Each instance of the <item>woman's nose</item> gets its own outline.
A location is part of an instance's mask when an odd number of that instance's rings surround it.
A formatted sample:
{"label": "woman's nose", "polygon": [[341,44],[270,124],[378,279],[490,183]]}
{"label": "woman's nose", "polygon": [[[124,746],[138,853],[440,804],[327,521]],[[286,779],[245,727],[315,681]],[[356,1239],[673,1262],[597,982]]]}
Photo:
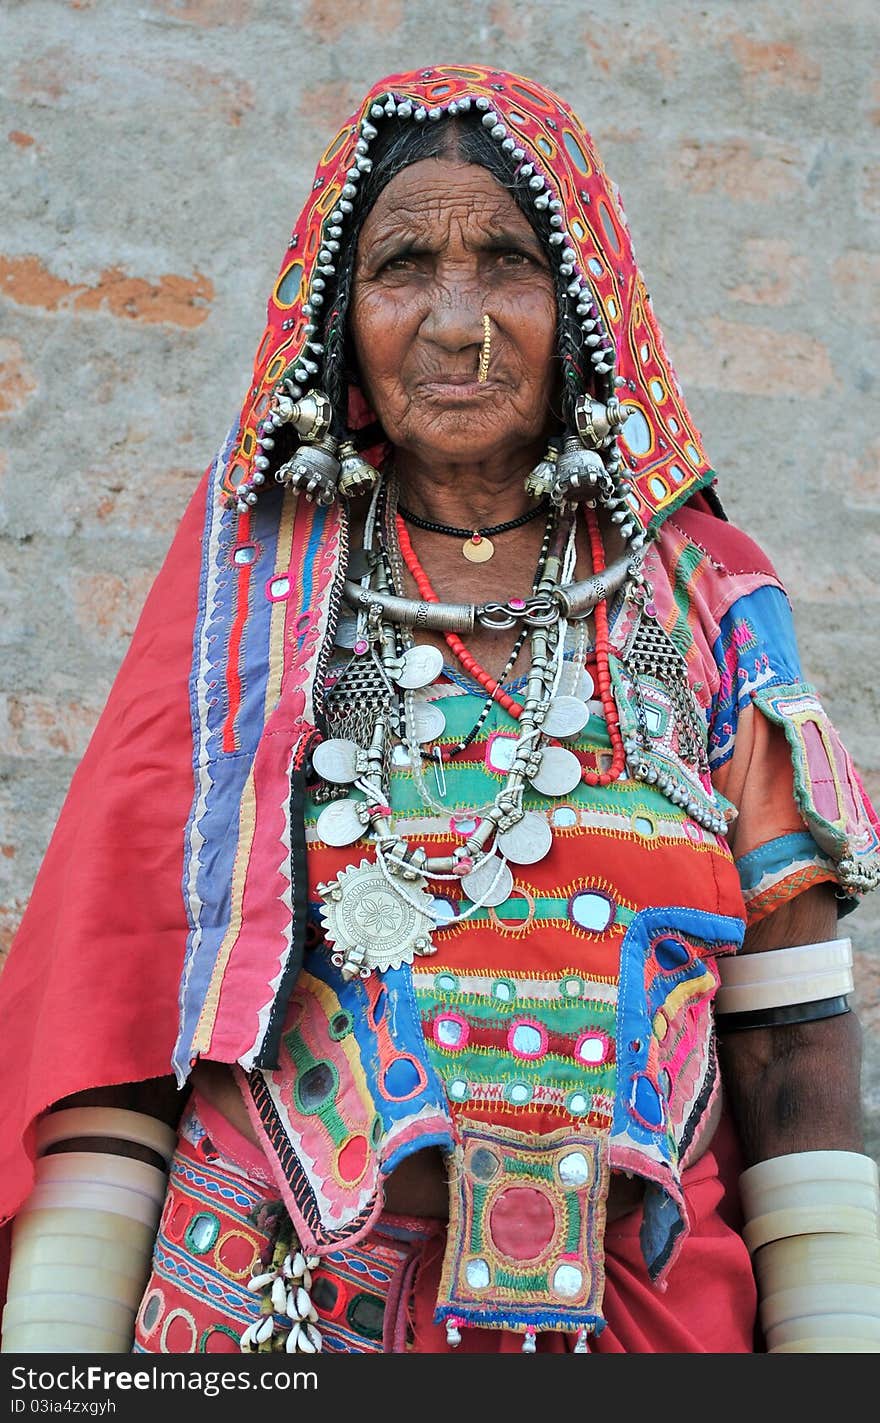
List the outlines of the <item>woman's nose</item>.
{"label": "woman's nose", "polygon": [[481,344],[483,337],[483,298],[479,288],[470,282],[447,281],[437,284],[432,292],[430,305],[422,324],[421,334],[446,350],[452,352]]}

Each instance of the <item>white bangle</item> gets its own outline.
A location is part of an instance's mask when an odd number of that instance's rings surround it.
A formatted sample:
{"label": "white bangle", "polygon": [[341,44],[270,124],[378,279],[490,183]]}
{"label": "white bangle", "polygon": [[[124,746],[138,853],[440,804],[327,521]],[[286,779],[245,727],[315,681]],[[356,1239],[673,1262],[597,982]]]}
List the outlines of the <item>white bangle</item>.
{"label": "white bangle", "polygon": [[[151,1249],[156,1230],[152,1220],[145,1222],[118,1213],[77,1207],[74,1221],[67,1205],[35,1209],[29,1197],[16,1215],[13,1230],[17,1249],[19,1241],[49,1240],[56,1241],[56,1248],[65,1250],[75,1228],[73,1243],[93,1241],[97,1246],[109,1245],[115,1248]],[[63,1247],[57,1245],[56,1237],[62,1237],[65,1243]]]}
{"label": "white bangle", "polygon": [[718,960],[719,976],[724,987],[734,987],[806,973],[823,972],[852,966],[852,945],[849,937],[801,945],[727,955]]}
{"label": "white bangle", "polygon": [[36,1179],[39,1185],[50,1184],[81,1185],[102,1184],[131,1189],[159,1203],[164,1199],[167,1183],[166,1174],[156,1167],[136,1159],[99,1152],[73,1151],[46,1156],[38,1160]]}
{"label": "white bangle", "polygon": [[99,1299],[83,1294],[62,1294],[49,1289],[38,1293],[9,1296],[3,1313],[4,1347],[6,1352],[6,1331],[25,1325],[43,1324],[49,1328],[56,1326],[62,1338],[64,1326],[86,1323],[92,1329],[116,1333],[122,1338],[130,1340],[133,1334],[136,1306],[130,1308],[108,1300]]}
{"label": "white bangle", "polygon": [[176,1148],[177,1137],[175,1131],[163,1121],[142,1113],[125,1109],[98,1107],[67,1108],[44,1115],[36,1126],[36,1146],[38,1155],[62,1141],[83,1137],[105,1137],[141,1145],[157,1153],[169,1164]]}
{"label": "white bangle", "polygon": [[849,1341],[855,1338],[874,1341],[874,1348],[880,1348],[880,1317],[854,1313],[828,1313],[823,1315],[813,1315],[783,1322],[770,1328],[766,1333],[765,1340],[769,1353],[773,1351],[780,1345],[788,1344],[807,1337],[822,1341],[822,1348],[828,1340]]}
{"label": "white bangle", "polygon": [[765,1333],[771,1328],[788,1321],[805,1319],[817,1316],[855,1313],[872,1316],[880,1322],[880,1285],[839,1282],[818,1284],[801,1284],[776,1292],[763,1295],[760,1304],[760,1320]]}
{"label": "white bangle", "polygon": [[876,1162],[865,1154],[839,1150],[817,1150],[791,1153],[766,1159],[745,1169],[739,1179],[744,1202],[747,1194],[765,1187],[772,1187],[793,1182],[823,1180],[864,1182],[878,1188],[880,1176]]}
{"label": "white bangle", "polygon": [[51,1208],[59,1208],[71,1211],[88,1210],[114,1213],[129,1220],[133,1220],[156,1229],[162,1204],[140,1192],[105,1184],[61,1183],[48,1183],[35,1186],[19,1211],[20,1215]]}
{"label": "white bangle", "polygon": [[48,1324],[42,1321],[18,1324],[13,1327],[7,1323],[4,1314],[4,1323],[1,1352],[9,1354],[56,1353],[116,1354],[130,1352],[134,1332],[131,1326],[120,1326],[113,1330],[99,1329],[87,1323]]}
{"label": "white bangle", "polygon": [[831,1202],[823,1206],[815,1207],[804,1206],[768,1212],[745,1222],[742,1235],[751,1253],[770,1242],[791,1236],[818,1233],[840,1233],[866,1237],[871,1240],[877,1239],[878,1224],[876,1212],[849,1206],[838,1206]]}
{"label": "white bangle", "polygon": [[833,1209],[852,1207],[876,1214],[880,1205],[877,1189],[873,1184],[852,1180],[833,1181],[820,1179],[795,1181],[751,1191],[742,1186],[741,1193],[745,1215],[751,1220],[788,1209],[829,1207]]}
{"label": "white bangle", "polygon": [[880,1285],[880,1240],[872,1241],[862,1236],[812,1234],[786,1238],[769,1243],[757,1250],[754,1259],[754,1267],[762,1297],[799,1285],[818,1285],[843,1283]]}
{"label": "white bangle", "polygon": [[[14,1225],[15,1256],[11,1269],[26,1268],[34,1270],[67,1268],[72,1266],[124,1274],[129,1269],[130,1253],[125,1247],[131,1245],[135,1246],[134,1259],[145,1249],[150,1248],[152,1237],[147,1227],[138,1227],[141,1235],[110,1239],[101,1238],[94,1235],[70,1235],[71,1220],[69,1214],[65,1213],[66,1229],[59,1240],[57,1233],[46,1234],[42,1227],[42,1218],[52,1213],[47,1212],[33,1212],[18,1219]],[[111,1216],[111,1220],[125,1224],[123,1217]],[[75,1223],[78,1228],[80,1212]]]}
{"label": "white bangle", "polygon": [[716,994],[715,1009],[718,1015],[758,1012],[762,1010],[816,1002],[823,1000],[847,996],[853,992],[854,984],[851,968],[819,973],[764,980],[756,983],[720,988]]}
{"label": "white bangle", "polygon": [[875,1339],[864,1339],[851,1336],[844,1338],[827,1338],[801,1337],[789,1343],[776,1345],[772,1348],[768,1349],[768,1353],[874,1353],[880,1353],[880,1343]]}
{"label": "white bangle", "polygon": [[54,1293],[62,1297],[85,1296],[90,1299],[121,1305],[135,1312],[142,1296],[144,1285],[142,1259],[138,1257],[136,1271],[132,1272],[131,1262],[122,1261],[123,1269],[100,1266],[96,1264],[37,1263],[16,1249],[9,1275],[8,1288],[10,1296],[20,1299]]}
{"label": "white bangle", "polygon": [[715,1012],[719,1015],[746,1013],[846,996],[853,992],[852,951],[849,938],[738,955],[720,959],[718,967],[721,984],[715,997]]}

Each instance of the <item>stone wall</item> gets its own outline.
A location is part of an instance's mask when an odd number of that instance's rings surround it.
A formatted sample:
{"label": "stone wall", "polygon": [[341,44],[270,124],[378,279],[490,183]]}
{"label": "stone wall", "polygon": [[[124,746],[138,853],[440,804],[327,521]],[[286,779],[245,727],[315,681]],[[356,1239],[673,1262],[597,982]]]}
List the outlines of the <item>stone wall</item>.
{"label": "stone wall", "polygon": [[[795,602],[804,661],[878,798],[880,791],[877,634],[880,513],[875,406],[880,167],[876,142],[880,95],[872,70],[880,13],[870,1],[777,0],[773,3],[635,0],[613,8],[590,0],[491,0],[465,8],[381,0],[364,7],[328,0],[3,0],[0,8],[2,199],[0,210],[0,488],[2,492],[2,665],[0,669],[0,919],[6,944],[15,930],[64,795],[188,494],[242,399],[278,262],[320,151],[368,85],[388,71],[437,63],[489,62],[546,80],[584,116],[621,191],[667,342],[718,471],[727,510],[771,552]],[[858,1003],[866,1032],[865,1103],[871,1149],[880,1151],[880,951],[877,908],[867,903],[846,923],[857,947]]]}

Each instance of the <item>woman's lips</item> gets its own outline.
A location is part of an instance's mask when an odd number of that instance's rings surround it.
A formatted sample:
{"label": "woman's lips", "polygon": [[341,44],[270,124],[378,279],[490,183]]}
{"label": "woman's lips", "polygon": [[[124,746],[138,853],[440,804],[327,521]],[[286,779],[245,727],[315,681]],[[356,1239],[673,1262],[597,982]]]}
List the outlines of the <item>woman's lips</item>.
{"label": "woman's lips", "polygon": [[485,382],[479,382],[475,373],[465,375],[444,375],[420,382],[418,386],[419,392],[431,398],[443,398],[457,401],[482,395],[498,388],[498,382],[490,379]]}

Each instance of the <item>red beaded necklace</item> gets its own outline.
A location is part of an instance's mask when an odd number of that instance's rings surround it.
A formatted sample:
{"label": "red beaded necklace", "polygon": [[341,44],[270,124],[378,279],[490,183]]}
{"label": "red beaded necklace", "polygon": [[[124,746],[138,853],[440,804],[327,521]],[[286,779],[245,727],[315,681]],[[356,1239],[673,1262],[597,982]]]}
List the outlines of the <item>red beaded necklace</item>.
{"label": "red beaded necklace", "polygon": [[[444,632],[444,639],[462,666],[486,691],[496,701],[516,719],[522,715],[523,707],[506,693],[500,685],[468,651],[460,637],[452,632]],[[395,519],[399,547],[406,566],[416,584],[419,593],[424,601],[436,603],[439,599],[417,558],[402,516],[397,512]]]}
{"label": "red beaded necklace", "polygon": [[[625,750],[620,730],[619,718],[611,687],[609,663],[609,635],[607,601],[603,599],[594,608],[595,632],[596,679],[613,753],[610,767],[601,773],[584,767],[581,774],[582,781],[589,786],[606,785],[619,778],[625,767]],[[603,542],[595,509],[589,508],[585,511],[594,573],[601,574],[606,568]]]}
{"label": "red beaded necklace", "polygon": [[[597,686],[613,751],[611,766],[602,772],[582,767],[581,780],[589,786],[607,785],[619,778],[625,767],[625,751],[619,725],[619,719],[612,692],[609,665],[609,637],[607,603],[604,599],[594,609],[596,636],[595,654]],[[485,689],[487,693],[517,720],[524,710],[482,666],[456,633],[444,632],[445,641],[463,668]],[[420,596],[426,602],[437,603],[439,599],[416,555],[403,519],[399,513],[394,516],[398,543],[405,565],[413,578]],[[588,507],[586,517],[594,574],[601,574],[606,568],[604,549],[596,511]]]}

